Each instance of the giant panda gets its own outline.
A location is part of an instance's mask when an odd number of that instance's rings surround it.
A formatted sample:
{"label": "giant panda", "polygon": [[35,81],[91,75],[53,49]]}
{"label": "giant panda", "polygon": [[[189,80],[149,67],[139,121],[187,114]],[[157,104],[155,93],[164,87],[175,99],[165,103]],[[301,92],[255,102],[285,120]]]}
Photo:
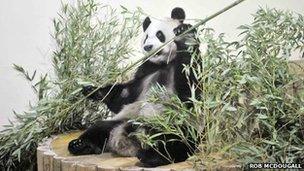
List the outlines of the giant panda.
{"label": "giant panda", "polygon": [[[121,156],[137,156],[143,166],[151,167],[168,164],[171,162],[168,157],[175,162],[185,161],[193,152],[193,141],[191,141],[191,147],[180,141],[169,141],[165,144],[159,144],[156,148],[142,147],[138,139],[134,136],[134,132],[139,131],[143,131],[146,133],[155,133],[155,130],[142,126],[139,129],[138,122],[134,121],[137,117],[151,117],[162,114],[163,106],[159,104],[150,103],[147,99],[151,88],[156,85],[164,86],[169,94],[177,94],[178,98],[190,107],[189,97],[191,96],[191,92],[189,84],[195,84],[196,81],[192,73],[187,77],[183,71],[184,65],[190,64],[192,53],[199,53],[197,45],[191,52],[188,52],[187,38],[179,38],[165,46],[158,52],[138,67],[132,79],[127,82],[98,88],[93,86],[88,86],[83,88],[83,94],[88,95],[91,100],[102,100],[115,115],[114,117],[108,120],[97,121],[94,125],[90,127],[78,138],[71,141],[68,146],[69,152],[74,155],[97,154],[107,151],[115,153]],[[145,54],[151,53],[168,41],[181,34],[192,26],[189,24],[184,24],[185,14],[183,8],[175,7],[171,13],[171,18],[160,19],[153,19],[146,17],[142,25],[143,31],[143,38],[141,44],[141,48]],[[158,138],[165,140],[176,139],[179,137],[172,135],[165,135]],[[194,37],[194,30],[185,37]]]}

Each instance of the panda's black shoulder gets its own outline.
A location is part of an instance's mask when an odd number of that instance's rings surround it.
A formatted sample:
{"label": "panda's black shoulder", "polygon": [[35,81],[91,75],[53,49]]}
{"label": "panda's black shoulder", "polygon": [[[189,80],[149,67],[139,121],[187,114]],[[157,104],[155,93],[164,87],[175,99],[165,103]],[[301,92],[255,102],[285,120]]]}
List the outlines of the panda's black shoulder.
{"label": "panda's black shoulder", "polygon": [[157,71],[165,66],[166,65],[160,64],[156,64],[152,62],[148,61],[145,62],[138,67],[136,72],[134,76],[136,78],[134,79],[139,79],[156,72]]}

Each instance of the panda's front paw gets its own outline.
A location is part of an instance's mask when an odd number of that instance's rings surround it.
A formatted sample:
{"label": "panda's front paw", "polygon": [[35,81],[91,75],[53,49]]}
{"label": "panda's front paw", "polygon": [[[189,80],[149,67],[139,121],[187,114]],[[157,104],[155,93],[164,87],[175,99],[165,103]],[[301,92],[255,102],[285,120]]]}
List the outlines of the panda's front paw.
{"label": "panda's front paw", "polygon": [[[192,25],[190,24],[182,24],[180,25],[176,28],[173,30],[174,34],[177,36],[181,35],[183,33],[192,27]],[[190,33],[194,33],[196,31],[192,30],[191,29]]]}
{"label": "panda's front paw", "polygon": [[71,154],[78,155],[93,154],[97,154],[101,153],[101,149],[98,147],[89,142],[89,141],[81,139],[75,139],[71,141],[68,146],[68,149]]}

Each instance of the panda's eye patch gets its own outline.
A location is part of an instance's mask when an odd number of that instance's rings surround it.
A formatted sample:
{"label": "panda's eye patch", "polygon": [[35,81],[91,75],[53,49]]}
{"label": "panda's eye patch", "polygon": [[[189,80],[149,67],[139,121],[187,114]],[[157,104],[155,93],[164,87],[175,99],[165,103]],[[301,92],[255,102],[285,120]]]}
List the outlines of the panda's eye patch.
{"label": "panda's eye patch", "polygon": [[162,31],[158,31],[156,34],[156,36],[160,41],[164,43],[165,41],[165,36]]}

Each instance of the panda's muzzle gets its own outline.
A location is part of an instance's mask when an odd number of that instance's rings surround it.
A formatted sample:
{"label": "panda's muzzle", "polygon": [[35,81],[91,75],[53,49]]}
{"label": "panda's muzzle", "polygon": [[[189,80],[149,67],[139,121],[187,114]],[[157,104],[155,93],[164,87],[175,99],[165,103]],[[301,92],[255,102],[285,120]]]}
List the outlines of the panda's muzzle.
{"label": "panda's muzzle", "polygon": [[144,49],[146,52],[150,52],[152,50],[153,46],[154,45],[146,45],[145,47],[144,45]]}
{"label": "panda's muzzle", "polygon": [[[144,45],[144,50],[147,52],[151,52],[153,48],[153,45],[146,45],[145,47]],[[162,50],[158,51],[155,55],[157,56],[162,54]]]}

